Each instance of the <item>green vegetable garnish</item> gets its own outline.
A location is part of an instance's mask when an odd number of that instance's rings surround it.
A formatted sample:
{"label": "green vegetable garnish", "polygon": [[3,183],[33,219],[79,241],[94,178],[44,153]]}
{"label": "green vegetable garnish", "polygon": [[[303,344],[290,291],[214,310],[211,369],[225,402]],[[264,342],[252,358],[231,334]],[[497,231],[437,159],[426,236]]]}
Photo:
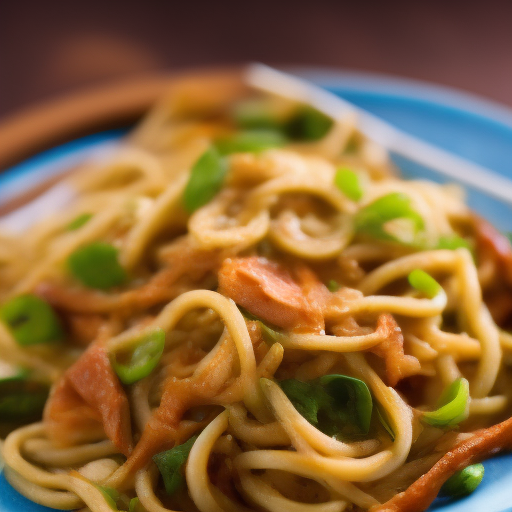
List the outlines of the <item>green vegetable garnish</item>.
{"label": "green vegetable garnish", "polygon": [[334,293],[340,289],[340,286],[338,282],[334,280],[331,279],[327,284],[327,289],[328,287],[329,291]]}
{"label": "green vegetable garnish", "polygon": [[388,194],[377,199],[372,203],[361,209],[356,215],[354,219],[355,228],[358,233],[372,238],[393,241],[397,241],[405,243],[394,235],[386,231],[386,223],[398,219],[404,219],[410,222],[412,228],[415,235],[424,228],[424,222],[422,218],[416,211],[412,209],[409,197],[398,192]]}
{"label": "green vegetable garnish", "polygon": [[193,445],[198,436],[193,436],[188,441],[169,450],[160,453],[154,456],[153,460],[157,466],[163,478],[165,489],[168,495],[173,495],[185,487],[185,478],[183,472],[183,467],[187,460]]}
{"label": "green vegetable garnish", "polygon": [[426,272],[420,269],[416,269],[409,274],[408,279],[410,285],[425,295],[430,299],[434,298],[442,289],[441,285],[432,277]]}
{"label": "green vegetable garnish", "polygon": [[192,213],[209,202],[221,189],[228,169],[227,162],[223,159],[215,148],[211,147],[198,159],[192,168],[190,177],[185,189],[183,199],[185,208],[188,213]]}
{"label": "green vegetable garnish", "polygon": [[95,485],[101,492],[110,508],[114,510],[114,511],[118,511],[117,503],[120,497],[119,491],[110,487]]}
{"label": "green vegetable garnish", "polygon": [[299,413],[309,422],[323,432],[330,436],[345,435],[349,436],[358,435],[366,435],[369,431],[373,407],[372,397],[367,385],[361,380],[343,375],[327,375],[308,383],[293,379],[285,380],[280,382],[281,387]]}
{"label": "green vegetable garnish", "polygon": [[136,498],[132,498],[129,503],[129,507],[128,512],[142,512],[142,507],[140,503],[140,501],[138,497],[134,497]]}
{"label": "green vegetable garnish", "polygon": [[436,410],[422,413],[422,421],[427,424],[439,428],[449,428],[457,426],[461,422],[465,420],[468,416],[469,402],[470,397],[469,392],[469,384],[467,380],[463,378],[459,378],[452,383],[443,393],[439,401],[439,408]]}
{"label": "green vegetable garnish", "polygon": [[67,225],[67,230],[70,231],[76,230],[78,229],[87,223],[93,216],[93,214],[89,213],[84,213],[80,215],[79,215],[72,221]]}
{"label": "green vegetable garnish", "polygon": [[287,136],[294,140],[315,141],[324,137],[329,131],[334,123],[332,119],[309,105],[305,105],[298,108],[294,114],[286,123],[284,129]]}
{"label": "green vegetable garnish", "polygon": [[142,335],[139,340],[134,350],[130,354],[112,355],[112,365],[116,373],[124,384],[130,385],[149,375],[157,365],[163,352],[165,344],[165,333],[161,328],[157,328]]}
{"label": "green vegetable garnish", "polygon": [[483,465],[479,463],[467,467],[462,470],[457,472],[444,483],[440,491],[440,494],[455,498],[459,498],[470,494],[479,486],[484,476],[485,469]]}
{"label": "green vegetable garnish", "polygon": [[28,422],[39,420],[42,416],[43,411],[49,392],[49,386],[28,379],[28,372],[21,372],[16,376],[10,377],[0,380],[0,419],[4,421]]}
{"label": "green vegetable garnish", "polygon": [[78,249],[69,256],[67,261],[68,267],[72,275],[87,287],[104,290],[121,285],[127,281],[127,274],[118,262],[118,249],[108,243],[102,242],[93,242],[88,245],[82,247]]}
{"label": "green vegetable garnish", "polygon": [[279,129],[281,124],[270,107],[268,101],[260,99],[250,99],[238,103],[233,110],[233,116],[235,121],[238,126],[244,129]]}
{"label": "green vegetable garnish", "polygon": [[390,436],[393,441],[395,440],[395,435],[390,425],[385,412],[381,410],[381,409],[378,405],[376,408],[377,414],[377,416],[381,424],[386,431]]}
{"label": "green vegetable garnish", "polygon": [[264,323],[260,321],[258,321],[261,329],[262,335],[263,338],[266,343],[271,344],[281,341],[279,340],[285,336],[281,333],[272,329],[269,327]]}
{"label": "green vegetable garnish", "polygon": [[358,201],[363,197],[363,192],[358,175],[350,169],[346,168],[342,168],[337,170],[335,177],[335,184],[341,191],[345,196],[354,201]]}
{"label": "green vegetable garnish", "polygon": [[16,297],[3,304],[0,309],[0,318],[9,328],[18,344],[22,346],[26,346],[57,341],[63,339],[63,329],[57,316],[50,305],[42,299],[35,295],[28,294]]}
{"label": "green vegetable garnish", "polygon": [[227,137],[219,139],[214,143],[220,155],[226,155],[234,153],[251,152],[260,152],[265,150],[284,146],[287,142],[286,138],[279,130],[265,129],[241,131]]}
{"label": "green vegetable garnish", "polygon": [[459,248],[465,248],[472,252],[473,249],[469,241],[463,238],[456,235],[450,236],[444,236],[440,237],[436,246],[436,249],[444,249],[455,250]]}
{"label": "green vegetable garnish", "polygon": [[268,326],[267,324],[244,308],[239,306],[238,306],[240,311],[244,317],[249,320],[257,322],[261,330],[262,336],[265,342],[271,345],[276,342],[280,342],[280,341],[285,335]]}

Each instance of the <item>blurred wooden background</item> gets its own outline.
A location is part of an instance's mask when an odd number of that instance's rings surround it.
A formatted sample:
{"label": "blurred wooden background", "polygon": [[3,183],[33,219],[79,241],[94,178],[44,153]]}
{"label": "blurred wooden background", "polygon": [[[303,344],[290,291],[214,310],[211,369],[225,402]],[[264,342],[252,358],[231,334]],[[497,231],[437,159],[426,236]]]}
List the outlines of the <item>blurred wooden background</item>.
{"label": "blurred wooden background", "polygon": [[41,100],[86,87],[159,70],[178,69],[203,65],[238,63],[257,60],[272,64],[306,64],[394,74],[460,88],[512,106],[512,0],[423,1],[405,0],[369,1],[322,0],[192,1],[128,1],[89,0],[85,2],[0,0],[0,117]]}

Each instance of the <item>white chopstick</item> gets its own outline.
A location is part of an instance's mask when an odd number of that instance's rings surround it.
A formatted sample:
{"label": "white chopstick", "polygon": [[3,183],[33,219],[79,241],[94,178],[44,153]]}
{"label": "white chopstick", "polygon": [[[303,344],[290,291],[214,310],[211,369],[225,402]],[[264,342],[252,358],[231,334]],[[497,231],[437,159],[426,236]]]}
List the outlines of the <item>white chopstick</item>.
{"label": "white chopstick", "polygon": [[252,87],[314,106],[318,110],[335,119],[350,113],[356,113],[358,120],[358,128],[364,135],[391,151],[429,168],[449,178],[479,190],[512,205],[512,181],[505,177],[476,163],[467,160],[406,133],[377,117],[341,98],[317,86],[297,77],[259,63],[250,64],[245,74],[246,82]]}

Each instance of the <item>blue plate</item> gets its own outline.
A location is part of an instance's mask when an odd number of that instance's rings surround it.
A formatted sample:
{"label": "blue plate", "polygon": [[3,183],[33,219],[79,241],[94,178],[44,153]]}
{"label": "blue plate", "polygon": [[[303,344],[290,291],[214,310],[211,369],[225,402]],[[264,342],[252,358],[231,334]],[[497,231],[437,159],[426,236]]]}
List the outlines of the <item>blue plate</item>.
{"label": "blue plate", "polygon": [[[512,179],[512,111],[500,105],[457,91],[421,83],[368,74],[359,74],[307,68],[301,68],[298,73],[408,132],[505,175]],[[0,204],[13,194],[75,163],[90,154],[110,147],[123,135],[124,131],[110,131],[83,138],[47,151],[16,166],[0,176]],[[486,471],[483,482],[473,494],[460,500],[449,502],[438,499],[429,510],[439,512],[512,512],[512,455],[504,454],[484,462]],[[500,229],[512,231],[512,217],[509,207],[473,191],[469,191],[469,202],[473,208],[496,224]],[[51,509],[34,504],[17,493],[0,474],[0,512],[47,512]],[[444,180],[430,171],[398,160],[406,176],[426,177],[439,181]]]}

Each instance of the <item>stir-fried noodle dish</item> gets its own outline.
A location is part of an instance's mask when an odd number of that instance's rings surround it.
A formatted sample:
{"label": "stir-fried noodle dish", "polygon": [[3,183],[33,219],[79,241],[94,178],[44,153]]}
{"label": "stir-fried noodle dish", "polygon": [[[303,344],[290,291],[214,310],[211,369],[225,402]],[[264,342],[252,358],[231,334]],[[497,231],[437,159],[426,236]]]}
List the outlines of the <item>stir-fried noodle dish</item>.
{"label": "stir-fried noodle dish", "polygon": [[418,512],[426,509],[438,495],[451,500],[474,491],[484,476],[482,461],[498,451],[512,448],[511,380],[512,252],[508,239],[468,209],[458,186],[402,180],[384,150],[358,132],[356,118],[331,119],[310,106],[249,90],[237,77],[179,83],[121,143],[114,153],[84,164],[55,186],[70,199],[57,213],[37,219],[23,232],[3,228],[0,234],[0,415],[4,472],[9,482],[29,499],[53,508],[101,512],[228,511],[317,512],[356,511]]}

